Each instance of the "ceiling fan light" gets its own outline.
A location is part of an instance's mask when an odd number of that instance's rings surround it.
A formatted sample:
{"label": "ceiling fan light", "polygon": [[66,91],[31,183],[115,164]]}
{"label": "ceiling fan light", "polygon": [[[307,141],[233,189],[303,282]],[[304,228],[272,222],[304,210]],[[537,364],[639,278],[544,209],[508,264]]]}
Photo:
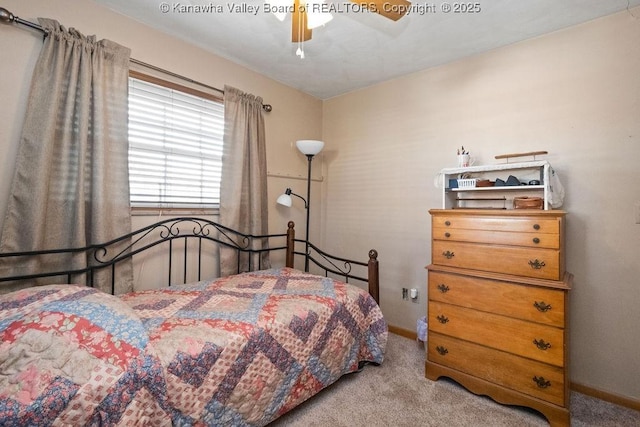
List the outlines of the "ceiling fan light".
{"label": "ceiling fan light", "polygon": [[278,20],[282,22],[285,20],[287,12],[292,10],[292,0],[265,0],[265,4],[269,6],[270,10]]}
{"label": "ceiling fan light", "polygon": [[324,0],[306,0],[307,18],[307,29],[313,29],[323,25],[327,23],[333,19],[333,17],[327,10]]}
{"label": "ceiling fan light", "polygon": [[323,25],[324,25],[333,19],[333,17],[330,13],[307,11],[307,29],[314,29]]}

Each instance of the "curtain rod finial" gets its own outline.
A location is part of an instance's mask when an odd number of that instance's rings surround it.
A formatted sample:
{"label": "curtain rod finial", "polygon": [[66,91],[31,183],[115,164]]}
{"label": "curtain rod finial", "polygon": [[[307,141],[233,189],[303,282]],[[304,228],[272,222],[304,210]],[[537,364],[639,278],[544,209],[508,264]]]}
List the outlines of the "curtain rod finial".
{"label": "curtain rod finial", "polygon": [[0,7],[0,21],[6,23],[10,23],[14,22],[15,18],[15,16],[5,8]]}

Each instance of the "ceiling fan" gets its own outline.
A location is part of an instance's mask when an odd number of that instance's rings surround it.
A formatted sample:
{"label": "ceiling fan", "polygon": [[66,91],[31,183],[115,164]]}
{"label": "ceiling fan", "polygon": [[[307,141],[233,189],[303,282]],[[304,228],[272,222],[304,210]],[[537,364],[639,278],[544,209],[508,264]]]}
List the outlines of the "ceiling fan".
{"label": "ceiling fan", "polygon": [[[333,18],[330,12],[348,12],[349,10],[360,11],[365,9],[379,14],[394,21],[398,20],[406,14],[411,4],[408,0],[352,0],[348,3],[338,6],[324,3],[324,0],[266,0],[274,14],[280,21],[284,21],[286,14],[290,12],[292,16],[292,42],[300,44],[311,39],[313,29],[325,24]],[[304,59],[304,54],[300,45],[296,54]]]}

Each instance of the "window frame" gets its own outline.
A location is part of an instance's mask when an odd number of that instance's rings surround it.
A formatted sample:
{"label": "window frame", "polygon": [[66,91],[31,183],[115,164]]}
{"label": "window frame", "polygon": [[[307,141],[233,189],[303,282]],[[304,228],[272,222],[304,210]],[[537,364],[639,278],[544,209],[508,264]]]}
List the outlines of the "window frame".
{"label": "window frame", "polygon": [[[224,103],[224,97],[220,94],[200,90],[158,77],[135,70],[129,70],[129,77],[181,92],[215,102]],[[187,214],[198,214],[209,215],[219,213],[219,205],[210,207],[196,206],[191,207],[187,206],[162,206],[160,201],[157,206],[148,206],[131,204],[131,211],[132,215],[160,215],[164,213],[173,213],[182,215]]]}

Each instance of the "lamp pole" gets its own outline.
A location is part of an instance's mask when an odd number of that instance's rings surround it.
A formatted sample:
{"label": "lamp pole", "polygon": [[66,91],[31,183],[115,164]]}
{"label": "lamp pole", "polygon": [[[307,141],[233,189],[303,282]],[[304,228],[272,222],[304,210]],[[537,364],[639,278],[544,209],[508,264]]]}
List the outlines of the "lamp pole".
{"label": "lamp pole", "polygon": [[290,188],[286,189],[285,193],[278,197],[277,203],[291,208],[292,201],[290,196],[293,195],[301,199],[305,202],[306,214],[305,254],[305,272],[309,272],[310,248],[309,232],[310,226],[310,209],[311,183],[312,161],[315,155],[319,153],[324,146],[324,142],[319,140],[299,140],[295,142],[298,150],[307,157],[308,164],[307,185],[307,196],[306,200],[302,197],[292,192]]}
{"label": "lamp pole", "polygon": [[309,236],[310,214],[310,202],[311,180],[311,167],[314,154],[306,154],[308,161],[308,166],[307,189],[307,201],[306,223],[305,246],[305,272],[309,272]]}

